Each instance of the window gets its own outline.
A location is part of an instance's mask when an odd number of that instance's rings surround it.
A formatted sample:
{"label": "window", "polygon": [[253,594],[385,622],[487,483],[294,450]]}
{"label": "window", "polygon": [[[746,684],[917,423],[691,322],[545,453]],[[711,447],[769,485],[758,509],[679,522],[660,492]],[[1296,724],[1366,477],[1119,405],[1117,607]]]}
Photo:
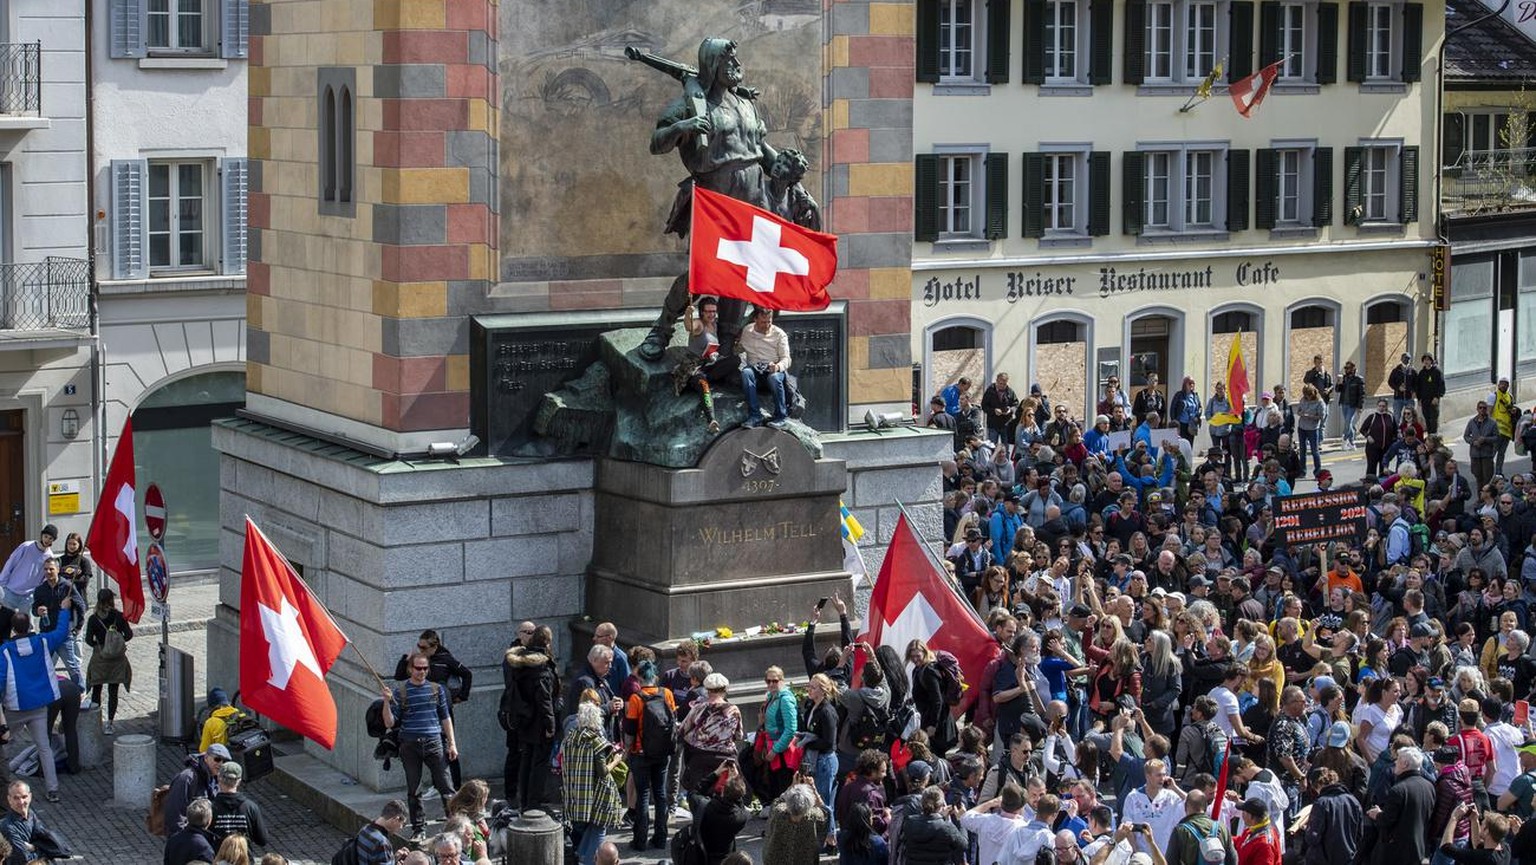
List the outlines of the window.
{"label": "window", "polygon": [[145,58],[150,56],[183,55],[216,56],[227,59],[248,58],[250,27],[249,0],[112,0],[105,4],[108,20],[108,44],[110,56],[114,58]]}
{"label": "window", "polygon": [[1306,56],[1306,24],[1309,17],[1307,7],[1297,3],[1287,3],[1281,5],[1278,11],[1279,19],[1279,35],[1280,79],[1303,80]]}
{"label": "window", "polygon": [[968,236],[974,234],[972,215],[974,207],[976,157],[967,155],[945,156],[940,159],[940,236]]}
{"label": "window", "polygon": [[354,95],[356,71],[351,68],[322,68],[318,70],[319,110],[319,124],[317,145],[319,166],[318,176],[320,213],[329,215],[352,216],[355,212],[354,185],[356,172],[355,151]]}
{"label": "window", "polygon": [[1147,212],[1145,220],[1146,226],[1152,228],[1172,228],[1171,207],[1170,208],[1173,180],[1173,153],[1152,153],[1147,156],[1146,180],[1147,184]]}
{"label": "window", "polygon": [[1366,12],[1367,21],[1366,50],[1366,79],[1386,80],[1394,77],[1392,62],[1393,20],[1393,8],[1385,4],[1368,4]]}
{"label": "window", "polygon": [[209,231],[207,197],[209,165],[203,162],[150,162],[148,168],[148,228],[149,266],[153,271],[206,269],[209,265],[207,236]]}
{"label": "window", "polygon": [[1143,229],[1154,233],[1215,230],[1224,228],[1226,208],[1224,198],[1226,179],[1222,170],[1227,153],[1224,147],[1198,145],[1166,150],[1151,150],[1141,155],[1144,159],[1144,176],[1141,186],[1144,191]]}
{"label": "window", "polygon": [[1042,153],[1024,153],[1024,202],[1023,236],[1046,239],[1046,245],[1078,245],[1090,236],[1100,236],[1108,233],[1110,216],[1110,152],[1092,152],[1086,144],[1042,144]]}
{"label": "window", "polygon": [[1485,109],[1468,112],[1450,112],[1443,116],[1443,167],[1453,170],[1453,176],[1477,175],[1480,171],[1511,172],[1522,175],[1528,172],[1527,159],[1532,141],[1532,115],[1521,111],[1512,112],[1506,109]]}
{"label": "window", "polygon": [[939,45],[939,72],[941,79],[974,79],[975,18],[973,4],[974,0],[940,0]]}
{"label": "window", "polygon": [[1007,231],[1008,154],[987,154],[983,148],[966,145],[939,146],[943,152],[916,156],[915,161],[914,209],[915,213],[914,238],[920,241],[959,241],[971,239],[993,240],[1003,237]]}
{"label": "window", "polygon": [[1185,36],[1185,80],[1201,79],[1209,73],[1214,66],[1216,57],[1216,5],[1212,2],[1191,2],[1186,5]]}
{"label": "window", "polygon": [[1300,221],[1302,212],[1301,199],[1303,152],[1298,149],[1283,149],[1277,153],[1277,198],[1276,217],[1278,222],[1284,224],[1294,224]]}
{"label": "window", "polygon": [[1173,28],[1174,4],[1170,2],[1149,3],[1147,25],[1147,78],[1154,80],[1171,80],[1173,75]]}
{"label": "window", "polygon": [[1360,2],[1349,2],[1349,58],[1348,62],[1349,80],[1370,86],[1388,84],[1395,90],[1397,84],[1421,80],[1423,59],[1423,4],[1416,2]]}
{"label": "window", "polygon": [[1080,322],[1072,320],[1058,320],[1038,325],[1036,329],[1036,345],[1051,345],[1083,342],[1083,327]]}
{"label": "window", "polygon": [[1184,155],[1184,178],[1185,182],[1184,197],[1184,227],[1213,228],[1214,209],[1215,161],[1217,155],[1210,151],[1187,151]]}
{"label": "window", "polygon": [[1217,49],[1226,39],[1229,3],[1204,0],[1167,0],[1146,5],[1144,81],[1154,83],[1198,83],[1211,71],[1224,52]]}
{"label": "window", "polygon": [[1079,73],[1078,69],[1080,52],[1078,42],[1080,29],[1079,22],[1079,4],[1074,0],[1051,0],[1046,5],[1045,60],[1045,78],[1050,83],[1077,82]]}
{"label": "window", "polygon": [[1403,147],[1396,143],[1371,142],[1358,147],[1345,148],[1345,215],[1347,224],[1404,223],[1418,221],[1418,147]]}
{"label": "window", "polygon": [[1274,148],[1257,150],[1255,227],[1261,229],[1282,229],[1309,228],[1326,224],[1331,220],[1332,176],[1332,149],[1317,147],[1315,141],[1278,141]]}
{"label": "window", "polygon": [[207,47],[206,30],[207,22],[203,7],[204,0],[147,0],[145,15],[147,48],[152,51],[165,52],[201,52]]}
{"label": "window", "polygon": [[[1251,332],[1255,329],[1253,323],[1253,313],[1238,310],[1220,313],[1212,317],[1211,329],[1213,334],[1221,334],[1245,332]],[[1225,352],[1221,356],[1225,359]]]}
{"label": "window", "polygon": [[1085,157],[1081,154],[1064,153],[1060,154],[1050,154],[1045,157],[1045,227],[1047,232],[1078,232],[1081,228],[1078,222],[1078,200],[1079,180],[1081,173],[1079,164]]}

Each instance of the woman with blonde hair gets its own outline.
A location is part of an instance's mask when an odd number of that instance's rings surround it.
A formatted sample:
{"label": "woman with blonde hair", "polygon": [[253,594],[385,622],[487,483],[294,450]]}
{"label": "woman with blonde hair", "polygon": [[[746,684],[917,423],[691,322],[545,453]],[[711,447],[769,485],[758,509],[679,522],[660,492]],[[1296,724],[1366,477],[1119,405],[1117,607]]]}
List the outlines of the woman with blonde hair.
{"label": "woman with blonde hair", "polygon": [[944,677],[936,663],[936,655],[922,639],[912,639],[906,647],[905,660],[913,666],[910,676],[912,684],[911,695],[914,707],[920,716],[920,727],[929,733],[931,747],[935,754],[946,754],[956,741],[957,737],[956,725],[945,698],[945,688]]}
{"label": "woman with blonde hair", "polygon": [[1107,657],[1099,666],[1091,681],[1090,707],[1097,717],[1104,722],[1107,730],[1110,721],[1117,710],[1118,697],[1128,695],[1139,702],[1142,691],[1142,675],[1139,650],[1136,644],[1122,636],[1110,649]]}
{"label": "woman with blonde hair", "polygon": [[[460,815],[466,818],[473,827],[476,841],[489,844],[488,806],[490,798],[490,790],[487,783],[480,779],[471,779],[466,781],[450,799],[445,808],[446,816],[450,818]],[[539,798],[532,800],[537,803]]]}
{"label": "woman with blonde hair", "polygon": [[228,835],[219,846],[213,865],[252,865],[248,842],[244,835],[236,834]]}
{"label": "woman with blonde hair", "polygon": [[806,727],[799,735],[804,754],[800,771],[813,779],[815,789],[829,817],[822,853],[826,856],[835,851],[837,827],[833,814],[837,789],[837,764],[836,745],[838,737],[838,721],[837,704],[839,689],[835,682],[823,673],[818,673],[809,680],[807,692],[810,702]]}
{"label": "woman with blonde hair", "polygon": [[1260,680],[1270,680],[1274,684],[1276,705],[1278,708],[1278,696],[1285,686],[1285,672],[1283,666],[1277,657],[1275,641],[1268,633],[1260,633],[1254,638],[1252,657],[1248,660],[1249,676],[1245,683],[1245,690],[1257,698],[1262,696],[1259,691],[1258,684]]}

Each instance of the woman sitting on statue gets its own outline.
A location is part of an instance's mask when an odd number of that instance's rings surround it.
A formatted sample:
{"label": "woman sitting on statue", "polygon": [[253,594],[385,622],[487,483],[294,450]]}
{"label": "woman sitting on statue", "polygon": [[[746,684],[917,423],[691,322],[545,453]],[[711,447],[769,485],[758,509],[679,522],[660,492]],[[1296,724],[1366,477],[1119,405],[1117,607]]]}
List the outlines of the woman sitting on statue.
{"label": "woman sitting on statue", "polygon": [[689,338],[683,358],[673,370],[674,391],[680,396],[685,389],[697,390],[702,396],[703,411],[710,433],[719,432],[719,424],[714,413],[712,384],[735,371],[730,359],[722,359],[718,334],[719,301],[713,297],[702,297],[694,304],[685,306],[683,324]]}

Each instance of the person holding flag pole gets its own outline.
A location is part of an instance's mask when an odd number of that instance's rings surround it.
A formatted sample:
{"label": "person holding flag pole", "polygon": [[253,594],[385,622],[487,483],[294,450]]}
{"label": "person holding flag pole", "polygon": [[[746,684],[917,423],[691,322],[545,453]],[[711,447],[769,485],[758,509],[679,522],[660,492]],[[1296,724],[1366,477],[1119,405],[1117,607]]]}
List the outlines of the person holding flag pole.
{"label": "person holding flag pole", "polygon": [[1244,427],[1245,399],[1249,392],[1248,375],[1241,351],[1242,335],[1240,331],[1233,334],[1226,367],[1226,381],[1216,383],[1212,398],[1207,402],[1206,413],[1210,425],[1213,445],[1224,447],[1224,461],[1229,480],[1240,482],[1247,481],[1247,463]]}

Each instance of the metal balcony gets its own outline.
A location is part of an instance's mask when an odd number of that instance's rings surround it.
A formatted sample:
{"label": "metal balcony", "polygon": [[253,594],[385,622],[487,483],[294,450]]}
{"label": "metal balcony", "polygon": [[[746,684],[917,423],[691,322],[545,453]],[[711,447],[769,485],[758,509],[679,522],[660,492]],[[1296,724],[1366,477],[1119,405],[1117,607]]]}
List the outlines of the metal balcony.
{"label": "metal balcony", "polygon": [[27,43],[0,43],[0,115],[17,116],[41,116],[41,42]]}
{"label": "metal balcony", "polygon": [[1473,215],[1536,207],[1536,147],[1504,148],[1489,151],[1465,151],[1451,164],[1444,166],[1443,208],[1446,212]]}
{"label": "metal balcony", "polygon": [[[59,257],[49,257],[39,262],[0,264],[0,332],[31,331],[85,331],[89,325],[89,268],[87,260]],[[0,337],[16,337],[17,333],[0,333]]]}

